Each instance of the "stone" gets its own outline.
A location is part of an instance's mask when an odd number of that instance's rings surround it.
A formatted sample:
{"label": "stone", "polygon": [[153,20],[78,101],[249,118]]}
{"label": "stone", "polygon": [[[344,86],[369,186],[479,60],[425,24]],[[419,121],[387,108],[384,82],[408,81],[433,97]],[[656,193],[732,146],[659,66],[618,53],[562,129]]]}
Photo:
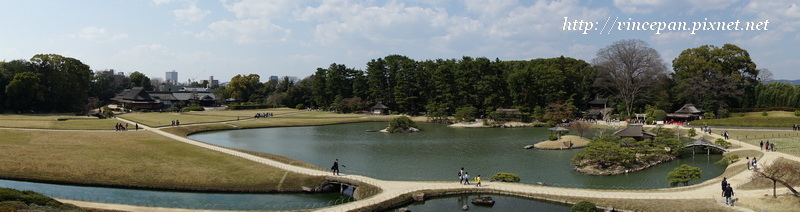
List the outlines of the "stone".
{"label": "stone", "polygon": [[463,211],[468,211],[469,210],[469,206],[467,205],[463,205],[462,208]]}
{"label": "stone", "polygon": [[397,212],[411,212],[411,210],[408,210],[410,209],[403,207],[405,208],[400,208],[395,211]]}
{"label": "stone", "polygon": [[423,193],[414,193],[412,196],[413,200],[420,202],[424,201],[425,199],[425,194]]}

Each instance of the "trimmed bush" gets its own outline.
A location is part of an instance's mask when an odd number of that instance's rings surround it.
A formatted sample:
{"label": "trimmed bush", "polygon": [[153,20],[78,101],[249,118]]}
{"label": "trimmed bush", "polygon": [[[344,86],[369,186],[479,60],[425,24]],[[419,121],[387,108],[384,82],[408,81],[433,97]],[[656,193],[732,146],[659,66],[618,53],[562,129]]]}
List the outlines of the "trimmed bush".
{"label": "trimmed bush", "polygon": [[794,113],[795,116],[800,116],[800,110],[795,110]]}
{"label": "trimmed bush", "polygon": [[719,139],[716,139],[714,143],[727,149],[728,148],[732,146],[733,145],[729,142],[721,138],[717,138]]}
{"label": "trimmed bush", "polygon": [[577,203],[570,208],[570,212],[595,212],[599,211],[594,203],[586,201],[581,201]]}
{"label": "trimmed bush", "polygon": [[301,103],[302,104],[298,104],[295,106],[295,110],[296,109],[300,110],[305,109],[305,105]]}
{"label": "trimmed bush", "polygon": [[765,111],[760,114],[763,116],[768,116],[768,113]]}
{"label": "trimmed bush", "polygon": [[204,108],[201,106],[200,106],[194,105],[196,106],[191,106],[185,107],[180,110],[181,112],[198,111],[204,111]]}
{"label": "trimmed bush", "polygon": [[704,117],[702,118],[707,119],[714,119],[715,117],[714,113],[712,112],[707,112],[703,115]]}
{"label": "trimmed bush", "polygon": [[555,141],[558,140],[558,136],[556,135],[550,135],[548,139],[551,141]]}
{"label": "trimmed bush", "polygon": [[510,173],[496,173],[489,178],[494,181],[509,182],[518,182],[521,180],[520,179],[519,175],[514,174]]}
{"label": "trimmed bush", "polygon": [[692,128],[688,130],[688,135],[689,137],[693,137],[697,135],[697,133],[695,129],[696,128]]}
{"label": "trimmed bush", "polygon": [[413,132],[409,129],[412,128],[418,128],[417,124],[406,116],[401,116],[392,120],[389,125],[387,129],[387,131],[391,133],[404,132]]}

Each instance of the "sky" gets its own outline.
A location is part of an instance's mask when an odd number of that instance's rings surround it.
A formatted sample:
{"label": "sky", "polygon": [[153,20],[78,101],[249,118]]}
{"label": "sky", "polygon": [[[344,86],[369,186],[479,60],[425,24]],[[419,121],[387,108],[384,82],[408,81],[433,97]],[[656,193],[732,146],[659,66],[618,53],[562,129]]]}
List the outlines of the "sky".
{"label": "sky", "polygon": [[800,0],[612,0],[595,1],[449,0],[365,1],[331,0],[314,1],[272,0],[84,0],[71,1],[51,0],[0,0],[0,61],[30,58],[36,54],[57,54],[78,59],[95,70],[113,69],[128,74],[138,70],[151,78],[165,78],[165,72],[176,70],[179,74],[179,81],[204,80],[211,76],[224,83],[237,74],[258,74],[264,82],[272,75],[306,77],[314,73],[317,68],[336,63],[364,70],[368,61],[394,54],[404,55],[415,60],[460,58],[466,56],[505,60],[525,60],[566,56],[591,62],[599,49],[623,39],[639,39],[648,43],[659,52],[667,65],[684,50],[705,45],[721,46],[729,42],[747,50],[759,69],[768,69],[776,79],[800,80]]}

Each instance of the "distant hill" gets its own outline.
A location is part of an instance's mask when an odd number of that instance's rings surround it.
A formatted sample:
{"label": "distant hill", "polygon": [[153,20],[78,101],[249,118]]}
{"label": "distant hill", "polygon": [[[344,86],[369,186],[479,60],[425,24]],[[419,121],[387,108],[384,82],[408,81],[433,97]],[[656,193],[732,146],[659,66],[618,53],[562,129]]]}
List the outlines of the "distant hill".
{"label": "distant hill", "polygon": [[790,83],[794,85],[800,85],[800,80],[774,80],[772,81],[782,82],[786,82]]}

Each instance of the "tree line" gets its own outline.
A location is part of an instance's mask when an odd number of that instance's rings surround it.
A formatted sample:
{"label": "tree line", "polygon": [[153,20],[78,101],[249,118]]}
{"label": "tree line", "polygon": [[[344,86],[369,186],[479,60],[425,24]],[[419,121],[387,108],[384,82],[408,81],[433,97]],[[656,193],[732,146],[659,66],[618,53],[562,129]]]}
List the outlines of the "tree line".
{"label": "tree line", "polygon": [[[378,103],[386,105],[394,112],[415,115],[424,113],[436,116],[451,116],[461,108],[474,108],[476,116],[487,115],[499,108],[518,109],[538,119],[554,119],[566,116],[574,117],[578,111],[587,109],[589,101],[599,98],[607,99],[622,119],[652,109],[673,111],[690,102],[703,110],[724,118],[729,108],[740,108],[780,106],[794,107],[798,106],[800,89],[790,85],[775,83],[762,84],[763,77],[747,51],[731,44],[721,46],[705,45],[685,50],[673,60],[671,73],[657,51],[641,40],[620,40],[598,51],[596,58],[589,62],[564,56],[538,59],[505,61],[483,57],[465,57],[453,59],[414,60],[404,55],[391,55],[367,61],[365,71],[334,63],[327,67],[318,68],[312,75],[301,79],[290,77],[262,82],[259,74],[235,75],[226,86],[218,87],[215,92],[221,103],[230,97],[243,104],[260,104],[301,108],[315,108],[345,112],[364,110]],[[6,110],[29,111],[79,111],[90,105],[90,101],[105,103],[123,89],[138,85],[151,89],[154,85],[146,75],[136,72],[128,78],[93,72],[77,59],[50,54],[34,56],[31,60],[17,60],[0,63],[0,106]],[[547,111],[563,111],[562,115],[546,118]]]}

